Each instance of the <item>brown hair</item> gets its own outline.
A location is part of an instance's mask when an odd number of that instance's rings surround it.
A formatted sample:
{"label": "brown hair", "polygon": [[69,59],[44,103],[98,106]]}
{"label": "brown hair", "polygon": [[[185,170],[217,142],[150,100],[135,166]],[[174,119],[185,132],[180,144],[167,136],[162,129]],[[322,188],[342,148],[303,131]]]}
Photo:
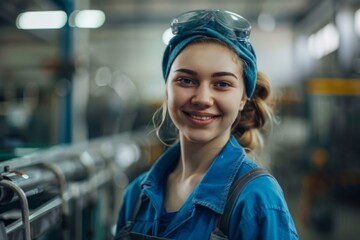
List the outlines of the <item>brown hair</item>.
{"label": "brown hair", "polygon": [[263,139],[260,133],[268,126],[267,123],[270,122],[270,127],[273,120],[273,113],[274,101],[270,98],[271,92],[271,85],[269,80],[266,75],[260,72],[257,72],[257,77],[255,90],[251,100],[247,100],[243,110],[239,114],[237,119],[233,125],[232,133],[237,139],[240,144],[245,148],[247,152],[253,151],[258,147],[262,148],[263,144]]}
{"label": "brown hair", "polygon": [[[247,100],[243,110],[239,114],[232,127],[232,133],[236,138],[240,145],[244,147],[247,152],[254,152],[254,151],[262,148],[263,144],[263,138],[260,132],[266,127],[268,122],[272,122],[273,118],[273,113],[272,108],[274,104],[270,97],[271,89],[270,81],[262,72],[257,72],[257,77],[255,90],[251,99]],[[167,112],[167,105],[165,101],[160,109],[156,111],[153,117],[153,121],[157,135],[162,143],[168,146],[169,145],[177,140],[177,130],[173,124]],[[214,43],[219,44],[228,48],[234,52],[234,58],[237,62],[240,59],[239,63],[244,64],[237,54],[228,45],[217,39],[211,38],[202,38],[195,40],[188,45],[199,44],[205,44]],[[245,90],[244,92],[244,97],[246,97]],[[166,135],[165,138],[162,136]]]}

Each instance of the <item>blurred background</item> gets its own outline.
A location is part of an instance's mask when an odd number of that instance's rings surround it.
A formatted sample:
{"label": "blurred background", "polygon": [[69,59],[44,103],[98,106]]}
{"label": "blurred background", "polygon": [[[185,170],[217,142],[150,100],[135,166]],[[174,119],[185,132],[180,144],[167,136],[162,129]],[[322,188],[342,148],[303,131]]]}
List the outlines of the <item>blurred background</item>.
{"label": "blurred background", "polygon": [[[283,189],[301,239],[358,239],[360,214],[360,0],[181,0],[13,0],[0,2],[0,191],[0,239],[17,239],[28,236],[33,239],[56,239],[70,233],[73,239],[110,239],[124,188],[136,175],[148,168],[164,149],[152,132],[152,115],[162,104],[165,89],[161,71],[161,62],[171,19],[181,12],[203,8],[213,8],[233,11],[247,18],[252,24],[251,41],[257,53],[259,69],[271,78],[278,101],[277,112],[279,121],[268,138],[262,161],[277,178]],[[30,212],[24,211],[23,199],[13,189],[19,186],[28,198]]]}

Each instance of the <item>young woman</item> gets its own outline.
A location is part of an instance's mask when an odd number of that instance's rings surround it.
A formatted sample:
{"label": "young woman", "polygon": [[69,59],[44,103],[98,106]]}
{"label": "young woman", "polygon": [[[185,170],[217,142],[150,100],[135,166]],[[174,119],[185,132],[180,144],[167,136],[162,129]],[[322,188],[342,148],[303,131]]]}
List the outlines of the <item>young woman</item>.
{"label": "young woman", "polygon": [[148,172],[140,176],[130,184],[125,195],[124,203],[120,211],[117,226],[117,239],[182,239],[256,239],[298,239],[296,230],[280,187],[274,178],[268,175],[258,177],[245,185],[235,201],[225,235],[216,233],[218,220],[224,214],[231,188],[235,181],[253,169],[258,168],[257,164],[249,159],[247,153],[255,150],[259,141],[257,132],[264,127],[271,114],[267,101],[270,93],[270,83],[264,75],[257,72],[255,54],[249,40],[251,26],[247,20],[236,14],[227,11],[215,10],[197,10],[182,14],[174,19],[171,24],[174,35],[165,51],[163,61],[163,72],[166,83],[166,99],[163,109],[163,124],[168,113],[178,132],[177,141],[158,160]]}

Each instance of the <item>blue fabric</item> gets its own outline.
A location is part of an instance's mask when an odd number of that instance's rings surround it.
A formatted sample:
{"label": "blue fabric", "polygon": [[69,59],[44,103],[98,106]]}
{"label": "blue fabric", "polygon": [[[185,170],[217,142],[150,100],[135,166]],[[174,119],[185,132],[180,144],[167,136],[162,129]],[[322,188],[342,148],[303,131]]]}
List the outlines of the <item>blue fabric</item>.
{"label": "blue fabric", "polygon": [[220,33],[210,28],[206,27],[201,27],[203,28],[196,29],[190,32],[183,34],[175,35],[170,41],[165,50],[163,57],[162,66],[163,76],[166,82],[170,69],[173,62],[179,53],[191,42],[196,39],[203,38],[215,38],[225,43],[233,49],[244,62],[244,76],[246,91],[248,98],[251,98],[255,89],[256,83],[256,77],[257,69],[256,56],[252,46],[249,41],[243,41],[233,40],[226,37]]}
{"label": "blue fabric", "polygon": [[[208,239],[215,226],[215,222],[218,215],[223,213],[230,187],[234,180],[258,165],[247,159],[244,150],[237,142],[233,136],[211,165],[204,177],[178,212],[173,217],[165,229],[159,235],[159,221],[163,205],[164,186],[170,169],[175,165],[179,155],[180,148],[179,144],[169,148],[148,172],[140,176],[130,184],[125,195],[124,202],[119,214],[117,225],[117,232],[125,225],[133,210],[138,195],[140,190],[143,202],[132,231],[147,234],[176,239]],[[287,206],[281,189],[276,180],[268,176],[257,177],[245,187],[239,197],[230,221],[229,232],[229,239],[272,239],[287,239],[298,239],[295,226]]]}

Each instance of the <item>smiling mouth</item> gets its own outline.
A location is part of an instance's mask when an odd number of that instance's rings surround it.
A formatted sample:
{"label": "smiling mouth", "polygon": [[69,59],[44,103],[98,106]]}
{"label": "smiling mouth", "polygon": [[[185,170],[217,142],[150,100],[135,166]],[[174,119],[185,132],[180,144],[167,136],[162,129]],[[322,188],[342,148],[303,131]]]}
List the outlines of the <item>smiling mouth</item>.
{"label": "smiling mouth", "polygon": [[208,115],[200,114],[195,114],[187,112],[184,112],[186,115],[193,119],[200,121],[208,121],[215,118],[219,117],[221,115],[212,115],[206,114]]}
{"label": "smiling mouth", "polygon": [[200,116],[189,114],[189,116],[197,120],[202,120],[203,121],[208,120],[214,118],[212,116],[210,117],[211,116],[204,117],[206,116]]}

